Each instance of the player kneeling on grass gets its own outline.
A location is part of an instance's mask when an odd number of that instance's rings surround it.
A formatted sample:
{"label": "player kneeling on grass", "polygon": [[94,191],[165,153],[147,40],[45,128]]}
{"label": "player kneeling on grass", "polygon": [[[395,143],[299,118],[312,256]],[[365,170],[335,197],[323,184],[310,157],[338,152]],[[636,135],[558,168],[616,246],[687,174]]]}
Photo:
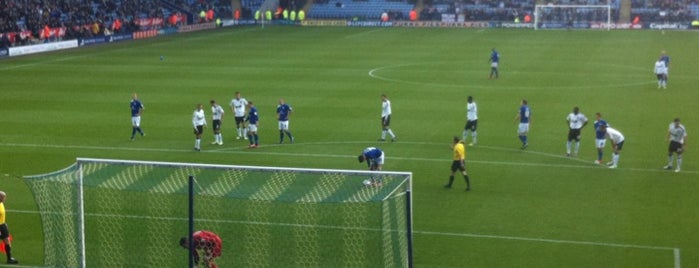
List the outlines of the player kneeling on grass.
{"label": "player kneeling on grass", "polygon": [[[193,233],[194,248],[192,249],[192,253],[194,256],[194,263],[198,265],[202,258],[199,253],[202,251],[204,267],[211,268],[219,268],[215,263],[215,259],[221,255],[222,245],[222,241],[220,237],[214,233],[209,231],[202,230]],[[182,237],[179,242],[182,247],[186,249],[189,248],[189,242],[187,237]]]}
{"label": "player kneeling on grass", "polygon": [[[366,161],[368,166],[369,170],[374,171],[381,171],[384,163],[384,154],[382,150],[378,148],[374,147],[366,147],[358,157],[358,161],[361,163]],[[381,186],[382,184],[381,180],[372,177],[369,181],[369,183],[363,183],[367,186]]]}

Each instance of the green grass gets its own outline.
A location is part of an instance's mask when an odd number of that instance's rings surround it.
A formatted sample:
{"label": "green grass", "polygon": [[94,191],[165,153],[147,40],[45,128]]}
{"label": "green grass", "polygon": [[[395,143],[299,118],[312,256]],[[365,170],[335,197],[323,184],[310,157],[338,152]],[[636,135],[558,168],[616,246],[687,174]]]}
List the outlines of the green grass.
{"label": "green grass", "polygon": [[[72,164],[76,157],[86,157],[228,164],[350,169],[364,169],[354,158],[366,146],[380,146],[387,154],[385,169],[414,172],[415,265],[423,267],[674,267],[678,256],[683,267],[699,267],[699,238],[694,231],[699,224],[697,151],[693,149],[693,134],[699,123],[696,107],[699,58],[695,48],[699,35],[693,32],[620,31],[564,31],[368,28],[241,27],[163,37],[4,60],[0,61],[0,113],[0,175],[0,189],[7,192],[8,223],[15,238],[14,255],[25,265],[42,265],[43,237],[33,197],[22,180],[12,177],[51,172]],[[236,91],[256,104],[260,113],[261,147],[251,152],[243,141],[233,140],[233,121],[229,111],[224,120],[224,147],[211,147],[211,130],[205,130],[203,152],[192,152],[191,113],[195,105],[214,99],[226,105]],[[610,170],[591,164],[596,155],[591,128],[584,129],[581,156],[570,159],[564,157],[567,128],[564,117],[577,105],[591,120],[598,111],[627,138],[618,170]],[[451,136],[460,135],[465,121],[466,96],[473,95],[479,107],[479,145],[468,148],[467,164],[473,186],[472,192],[461,192],[461,179],[451,191],[442,188],[449,173]],[[690,135],[682,174],[661,171],[666,162],[666,133],[669,122],[680,116]],[[290,123],[297,143],[279,145],[274,112],[278,98],[285,98],[295,110]],[[533,114],[529,150],[519,151],[514,116],[521,98],[528,98]],[[398,136],[398,143],[379,143],[380,94],[386,93],[393,104],[392,128]],[[129,99],[136,91],[146,106],[142,125],[148,136],[130,143]],[[669,90],[657,90],[651,67],[662,49],[672,56]],[[493,46],[501,52],[501,79],[488,81],[488,55]]]}

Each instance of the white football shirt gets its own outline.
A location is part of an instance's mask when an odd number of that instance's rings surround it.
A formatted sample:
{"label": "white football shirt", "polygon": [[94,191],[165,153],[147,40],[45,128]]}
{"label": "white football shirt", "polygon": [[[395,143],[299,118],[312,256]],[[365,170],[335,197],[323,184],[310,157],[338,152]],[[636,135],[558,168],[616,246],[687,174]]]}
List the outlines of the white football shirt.
{"label": "white football shirt", "polygon": [[654,73],[657,74],[667,74],[667,68],[664,62],[660,60],[657,60],[654,67]]}
{"label": "white football shirt", "polygon": [[567,120],[571,129],[578,129],[582,128],[583,124],[588,121],[584,114],[580,113],[577,114],[571,113],[567,116]]}
{"label": "white football shirt", "polygon": [[669,128],[670,140],[676,142],[683,144],[686,137],[687,137],[687,133],[685,127],[681,124],[677,127],[675,127],[675,123],[674,122],[670,124]]}
{"label": "white football shirt", "polygon": [[384,117],[391,115],[391,104],[389,100],[387,98],[382,104],[382,112],[381,116]]}
{"label": "white football shirt", "polygon": [[467,120],[472,121],[473,121],[478,119],[477,112],[477,106],[475,102],[472,102],[467,104]]}
{"label": "white football shirt", "polygon": [[205,114],[204,110],[202,109],[200,110],[195,110],[193,114],[192,122],[194,127],[200,126],[202,125],[206,125]]}
{"label": "white football shirt", "polygon": [[624,141],[624,136],[617,130],[610,127],[607,127],[606,132],[607,130],[607,136],[608,134],[610,140],[615,141],[613,142],[617,144]]}
{"label": "white football shirt", "polygon": [[241,99],[234,98],[230,103],[230,105],[233,109],[236,117],[244,117],[245,115],[245,111],[246,107],[248,104],[247,100],[244,98],[239,98]]}
{"label": "white football shirt", "polygon": [[214,105],[216,106],[212,106],[211,111],[212,109],[212,119],[215,120],[221,120],[222,117],[224,113],[224,109],[219,105]]}

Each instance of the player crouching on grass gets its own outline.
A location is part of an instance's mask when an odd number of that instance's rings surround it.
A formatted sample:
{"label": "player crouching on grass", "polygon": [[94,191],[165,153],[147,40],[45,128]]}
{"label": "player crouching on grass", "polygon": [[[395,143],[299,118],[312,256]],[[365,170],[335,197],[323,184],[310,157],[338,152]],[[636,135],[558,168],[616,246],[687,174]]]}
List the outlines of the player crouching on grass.
{"label": "player crouching on grass", "polygon": [[[204,266],[208,268],[219,268],[215,263],[215,259],[221,255],[222,245],[222,241],[220,237],[214,233],[209,231],[202,230],[193,233],[194,249],[192,249],[192,253],[194,256],[194,260],[195,264],[199,264],[201,258],[198,252],[203,251],[203,256]],[[182,237],[179,242],[180,246],[186,249],[190,248],[189,247],[189,242],[187,237]]]}
{"label": "player crouching on grass", "polygon": [[[358,161],[361,163],[366,161],[368,166],[369,170],[374,171],[381,171],[384,163],[384,154],[382,150],[378,148],[374,147],[366,147],[358,157]],[[367,182],[363,183],[367,186],[382,186],[382,181],[373,177]]]}

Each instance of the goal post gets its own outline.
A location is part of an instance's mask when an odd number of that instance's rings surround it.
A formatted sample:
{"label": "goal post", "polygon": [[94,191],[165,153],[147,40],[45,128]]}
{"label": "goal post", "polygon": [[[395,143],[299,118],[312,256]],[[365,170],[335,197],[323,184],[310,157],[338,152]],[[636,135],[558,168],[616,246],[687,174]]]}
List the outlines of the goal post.
{"label": "goal post", "polygon": [[588,25],[583,28],[589,28],[590,24],[595,23],[602,23],[605,29],[610,31],[612,22],[612,5],[561,5],[547,4],[545,5],[535,5],[534,16],[534,29],[569,28],[575,28],[580,25]]}
{"label": "goal post", "polygon": [[[404,172],[340,170],[247,166],[78,158],[75,164],[65,169],[47,174],[24,177],[34,196],[41,218],[44,235],[44,265],[52,267],[183,267],[188,260],[188,251],[179,246],[179,239],[191,234],[188,222],[189,176],[193,178],[193,223],[196,230],[207,230],[218,234],[223,242],[221,255],[216,261],[219,267],[244,267],[257,266],[280,267],[412,267],[412,173]],[[365,186],[365,180],[378,180],[382,185]]]}

